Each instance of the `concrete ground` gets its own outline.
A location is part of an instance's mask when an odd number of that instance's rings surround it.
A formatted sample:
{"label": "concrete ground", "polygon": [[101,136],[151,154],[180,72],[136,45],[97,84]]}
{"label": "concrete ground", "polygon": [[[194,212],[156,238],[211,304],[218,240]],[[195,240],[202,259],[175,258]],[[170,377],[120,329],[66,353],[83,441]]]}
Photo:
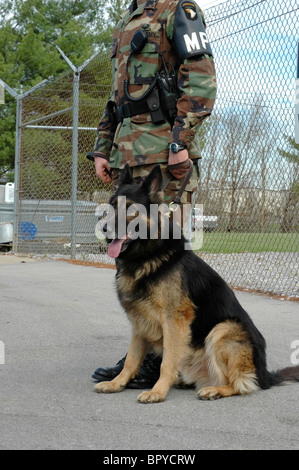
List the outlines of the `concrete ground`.
{"label": "concrete ground", "polygon": [[[113,366],[127,351],[130,334],[130,326],[118,303],[113,282],[115,270],[70,264],[63,261],[41,260],[10,255],[0,255],[0,382],[1,449],[80,449],[113,450],[150,450],[163,451],[178,450],[184,453],[201,449],[299,449],[299,383],[254,393],[250,396],[234,397],[210,402],[197,400],[195,390],[182,390],[172,389],[164,403],[144,405],[137,402],[138,390],[125,389],[122,393],[108,395],[95,393],[91,374],[98,366]],[[238,292],[237,296],[267,340],[269,370],[291,365],[294,360],[299,362],[299,313],[298,302],[283,301],[264,296]]]}

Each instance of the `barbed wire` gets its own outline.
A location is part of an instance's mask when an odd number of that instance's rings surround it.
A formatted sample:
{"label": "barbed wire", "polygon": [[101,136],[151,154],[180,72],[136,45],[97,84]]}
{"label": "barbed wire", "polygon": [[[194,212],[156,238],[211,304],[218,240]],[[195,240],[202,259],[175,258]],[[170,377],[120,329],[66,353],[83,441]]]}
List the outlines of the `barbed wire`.
{"label": "barbed wire", "polygon": [[211,40],[211,43],[225,39],[229,37],[234,36],[240,33],[248,30],[274,20],[285,16],[299,10],[299,7],[289,11],[272,17],[249,26],[234,32],[218,38],[214,40]]}
{"label": "barbed wire", "polygon": [[260,0],[260,1],[254,4],[247,6],[243,9],[240,9],[241,6],[245,4],[246,6],[247,4],[247,2],[246,1],[240,5],[238,5],[239,9],[237,9],[239,10],[221,17],[216,20],[214,21],[216,22],[211,22],[210,25],[213,26],[218,23],[222,22],[222,21],[230,18],[252,8],[256,7],[256,6],[266,2],[268,0]]}
{"label": "barbed wire", "polygon": [[[230,13],[230,10],[226,10],[225,16],[219,17],[214,21],[212,20],[208,20],[208,27],[216,26],[215,25],[234,16],[242,13],[268,1],[266,0],[261,0],[249,6],[247,1],[242,2],[237,4],[238,11]],[[247,26],[247,27],[218,38],[210,41],[212,43],[233,36],[250,29],[258,26],[272,20],[280,18],[299,10],[299,7],[266,19],[258,22],[252,25]],[[29,83],[31,78],[38,74],[42,74],[44,70],[48,69],[48,65],[34,70],[26,76],[26,81],[23,81],[22,84],[25,88],[28,81]],[[231,0],[229,0],[219,4],[211,7],[206,10],[208,13],[211,10],[226,6],[231,3]],[[33,59],[29,59],[21,63],[26,67],[30,65],[33,61]],[[103,35],[102,39],[104,42],[110,39],[109,33],[107,31],[107,36]],[[65,45],[71,44],[73,42],[71,39],[65,41]],[[231,9],[236,8],[236,5],[231,5]],[[63,73],[67,73],[70,71],[66,69]],[[103,71],[99,70],[98,74],[104,73]],[[244,4],[246,7],[242,9],[241,8]],[[55,47],[53,43],[53,51]]]}

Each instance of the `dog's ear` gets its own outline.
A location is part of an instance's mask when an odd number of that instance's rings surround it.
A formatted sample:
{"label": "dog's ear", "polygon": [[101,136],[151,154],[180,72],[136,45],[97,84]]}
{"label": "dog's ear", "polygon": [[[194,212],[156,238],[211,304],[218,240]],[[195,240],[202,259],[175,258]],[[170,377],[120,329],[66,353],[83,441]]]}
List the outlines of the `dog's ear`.
{"label": "dog's ear", "polygon": [[162,190],[162,176],[161,169],[159,165],[156,165],[152,170],[148,176],[147,176],[142,185],[142,189],[144,190],[149,194],[153,195]]}
{"label": "dog's ear", "polygon": [[128,163],[126,163],[123,170],[122,170],[119,181],[119,185],[128,184],[133,184],[134,180]]}

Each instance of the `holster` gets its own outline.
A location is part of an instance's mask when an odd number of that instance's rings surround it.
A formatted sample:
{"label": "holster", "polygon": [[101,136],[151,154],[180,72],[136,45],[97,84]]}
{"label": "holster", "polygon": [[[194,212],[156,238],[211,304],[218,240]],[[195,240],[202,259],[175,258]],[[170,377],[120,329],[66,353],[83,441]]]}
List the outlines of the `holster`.
{"label": "holster", "polygon": [[160,75],[157,82],[158,83],[158,87],[161,105],[165,117],[168,122],[173,126],[177,113],[177,109],[176,104],[179,97],[179,92],[177,88],[174,83],[174,77],[167,77]]}
{"label": "holster", "polygon": [[116,116],[116,104],[114,101],[110,100],[108,100],[106,107],[106,111],[108,118],[110,122],[110,135],[113,140],[114,136],[114,135],[118,124]]}
{"label": "holster", "polygon": [[147,102],[153,123],[155,124],[163,122],[165,122],[165,117],[163,112],[163,108],[161,104],[160,96],[158,88],[155,88],[147,99]]}
{"label": "holster", "polygon": [[171,77],[166,78],[157,74],[155,78],[157,82],[157,84],[150,93],[148,97],[139,101],[138,99],[119,106],[118,107],[114,101],[109,100],[106,107],[107,114],[111,123],[111,130],[114,135],[118,123],[123,121],[126,118],[141,114],[150,112],[152,121],[155,125],[167,121],[173,126],[177,111],[176,104],[179,95],[173,84],[175,78]]}
{"label": "holster", "polygon": [[131,117],[136,115],[150,112],[152,120],[152,122],[156,124],[165,121],[165,119],[160,102],[160,99],[158,89],[154,89],[151,93],[147,99],[141,101],[126,103],[122,105],[118,106],[114,106],[113,111],[114,115],[113,118],[117,124],[122,121],[126,118]]}

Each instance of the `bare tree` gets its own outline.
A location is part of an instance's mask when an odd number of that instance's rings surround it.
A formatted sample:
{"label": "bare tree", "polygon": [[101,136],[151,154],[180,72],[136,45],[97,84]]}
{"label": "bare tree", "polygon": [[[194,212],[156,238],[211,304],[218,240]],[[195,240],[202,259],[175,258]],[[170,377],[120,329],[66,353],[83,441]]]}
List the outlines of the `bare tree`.
{"label": "bare tree", "polygon": [[282,219],[281,224],[281,228],[282,232],[290,232],[295,229],[299,222],[298,211],[299,213],[299,144],[296,144],[294,138],[290,137],[286,137],[288,144],[288,150],[278,149],[279,154],[288,162],[289,166],[288,177],[289,175],[289,186],[286,192],[285,203],[284,203]]}
{"label": "bare tree", "polygon": [[[257,95],[252,106],[246,109],[233,108],[220,110],[212,119],[202,165],[202,193],[204,205],[212,212],[219,216],[228,231],[246,229],[248,225],[245,219],[252,220],[252,214],[254,210],[257,222],[255,226],[259,226],[262,231],[265,225],[267,179],[271,169],[270,160],[274,158],[273,153],[275,139],[274,124],[267,116],[261,97]],[[255,188],[256,192],[260,190],[260,197],[246,196],[250,188]],[[250,209],[246,205],[251,197]],[[227,215],[225,222],[224,218],[225,212]]]}

